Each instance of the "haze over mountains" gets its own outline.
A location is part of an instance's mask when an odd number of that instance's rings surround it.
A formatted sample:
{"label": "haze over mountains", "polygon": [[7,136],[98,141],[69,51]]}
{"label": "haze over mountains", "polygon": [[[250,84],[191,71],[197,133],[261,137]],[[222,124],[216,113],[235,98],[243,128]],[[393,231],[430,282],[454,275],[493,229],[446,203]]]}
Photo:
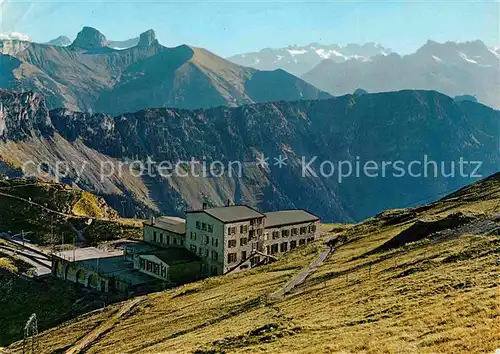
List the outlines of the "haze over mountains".
{"label": "haze over mountains", "polygon": [[0,88],[22,91],[36,91],[43,94],[50,108],[63,107],[80,111],[95,111],[116,114],[154,107],[203,108],[225,105],[234,106],[249,103],[285,100],[312,99],[330,96],[302,80],[282,70],[264,72],[234,64],[204,49],[183,45],[173,48],[164,47],[157,40],[152,30],[142,33],[136,45],[124,50],[111,49],[106,37],[95,29],[85,26],[72,43],[65,47],[22,42],[22,47],[6,52],[0,56]]}
{"label": "haze over mountains", "polygon": [[368,61],[372,57],[378,55],[387,55],[392,52],[391,49],[385,48],[379,44],[375,43],[367,43],[363,45],[353,44],[341,45],[335,44],[329,45],[325,45],[317,43],[312,43],[305,46],[290,46],[286,48],[265,48],[258,52],[247,53],[231,56],[228,59],[240,65],[248,66],[263,70],[275,70],[279,68],[283,69],[297,76],[301,76],[311,70],[323,60],[328,59],[337,62],[342,62],[347,60]]}
{"label": "haze over mountains", "polygon": [[[213,205],[222,205],[226,200],[253,205],[264,211],[293,208],[304,208],[316,213],[326,220],[346,221],[359,220],[388,208],[401,207],[431,199],[471,182],[474,165],[465,166],[465,176],[457,166],[460,159],[484,162],[477,172],[484,176],[497,172],[500,161],[498,150],[500,112],[480,104],[468,101],[459,102],[436,91],[407,91],[349,96],[320,100],[266,103],[231,107],[192,110],[166,109],[149,109],[117,116],[73,112],[66,109],[48,110],[45,102],[39,94],[2,91],[0,95],[0,160],[5,174],[19,175],[19,169],[25,161],[32,161],[26,171],[46,178],[53,173],[57,162],[70,166],[61,181],[101,194],[115,209],[122,210],[122,200],[127,215],[144,217],[153,212],[172,215],[182,215],[186,209],[199,208],[203,202]],[[386,176],[352,175],[339,183],[339,170],[331,174],[330,164],[322,175],[320,163],[349,161],[354,165],[358,158],[363,165],[366,161],[419,161],[422,165],[425,154],[429,160],[446,162],[444,173],[440,164],[435,178],[432,166],[427,166],[429,177],[393,176],[389,169]],[[192,160],[204,162],[221,161],[226,168],[232,160],[242,162],[242,174],[204,175],[197,169],[197,174],[160,176],[157,172],[140,176],[130,168],[115,170],[114,174],[103,176],[102,166],[117,166],[139,160],[146,164],[148,160],[177,162]],[[306,163],[315,157],[312,167],[318,176],[305,173],[303,159]],[[256,157],[269,157],[269,167],[257,166]],[[286,165],[281,168],[273,163],[280,156],[286,158]],[[37,171],[36,166],[43,163],[46,168]]]}
{"label": "haze over mountains", "polygon": [[453,42],[440,43],[430,40],[414,53],[402,56],[381,46],[370,43],[361,46],[352,44],[345,46],[334,45],[330,46],[322,46],[317,44],[301,47],[293,47],[278,49],[264,49],[260,52],[237,55],[229,58],[237,63],[261,69],[272,70],[281,68],[297,75],[313,85],[333,95],[340,95],[351,93],[359,87],[370,92],[380,92],[407,89],[416,89],[435,90],[451,96],[464,95],[473,95],[482,103],[500,109],[500,53],[498,48],[489,48],[481,41],[476,41],[459,43]]}

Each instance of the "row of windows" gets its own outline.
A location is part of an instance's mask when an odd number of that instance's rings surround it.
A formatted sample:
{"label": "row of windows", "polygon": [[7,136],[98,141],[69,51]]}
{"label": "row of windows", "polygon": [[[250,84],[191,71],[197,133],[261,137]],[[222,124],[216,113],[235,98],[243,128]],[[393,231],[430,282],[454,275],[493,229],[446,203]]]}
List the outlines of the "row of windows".
{"label": "row of windows", "polygon": [[[272,235],[272,239],[277,239],[281,237],[287,237],[292,236],[303,235],[308,233],[312,233],[316,231],[316,225],[311,225],[308,227],[304,227],[288,229],[284,229],[280,231],[273,231],[271,237]],[[265,233],[265,240],[269,240],[269,233]]]}
{"label": "row of windows", "polygon": [[[228,248],[233,248],[237,246],[237,240],[233,239],[234,240],[228,240]],[[244,246],[248,244],[248,241],[249,239],[245,237],[241,238],[240,239],[240,246]]]}
{"label": "row of windows", "polygon": [[303,239],[298,240],[298,244],[297,245],[297,241],[291,241],[290,243],[286,242],[284,242],[280,244],[276,243],[276,244],[266,246],[267,250],[267,254],[274,254],[280,252],[284,252],[288,251],[288,249],[292,250],[296,248],[299,245],[304,245],[313,241],[315,240],[312,236],[311,238]]}
{"label": "row of windows", "polygon": [[206,231],[212,233],[213,231],[213,225],[198,221],[196,221],[196,229],[203,230],[201,231]]}
{"label": "row of windows", "polygon": [[154,262],[141,258],[140,261],[140,268],[149,272],[160,276],[164,278],[166,278],[167,274],[167,267],[163,265],[160,266],[160,265]]}
{"label": "row of windows", "polygon": [[[200,256],[204,256],[205,258],[209,258],[210,253],[209,249],[203,249],[203,247],[198,247],[195,245],[191,245],[190,248],[191,252],[196,253],[194,254],[199,254]],[[219,257],[218,256],[218,252],[214,251],[211,252],[211,257],[213,260],[218,261]]]}
{"label": "row of windows", "polygon": [[159,238],[156,231],[154,231],[153,234],[153,242],[158,243],[158,242],[162,244],[171,245],[169,244],[184,246],[184,240],[180,239],[179,241],[176,237],[170,237],[170,235],[164,235],[161,233],[159,233]]}
{"label": "row of windows", "polygon": [[[218,239],[214,237],[210,238],[210,236],[205,235],[204,239],[202,240],[204,244],[208,245],[210,244],[214,247],[218,247]],[[191,232],[190,235],[190,239],[194,241],[198,240],[197,239],[197,235],[196,232]]]}
{"label": "row of windows", "polygon": [[[235,226],[229,227],[227,229],[227,234],[230,235],[236,234],[239,231],[240,234],[246,234],[248,231],[251,237],[255,235],[255,230],[249,230],[249,225],[240,225],[239,228]],[[251,220],[250,221],[250,226],[261,225],[263,220],[259,219],[253,219]]]}
{"label": "row of windows", "polygon": [[[228,253],[227,258],[227,263],[229,264],[238,262],[237,253]],[[242,251],[241,253],[241,257],[240,261],[243,262],[247,257],[247,253],[246,251]]]}

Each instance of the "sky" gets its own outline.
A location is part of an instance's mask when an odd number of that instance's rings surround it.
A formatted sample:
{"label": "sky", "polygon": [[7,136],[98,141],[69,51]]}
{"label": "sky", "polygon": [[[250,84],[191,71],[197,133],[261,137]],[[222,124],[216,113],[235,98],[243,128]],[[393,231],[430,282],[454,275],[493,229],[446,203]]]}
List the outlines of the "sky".
{"label": "sky", "polygon": [[110,40],[123,40],[131,38],[148,29],[154,29],[160,42],[167,46],[186,44],[206,48],[225,57],[235,54],[254,51],[267,47],[274,48],[297,44],[304,45],[314,42],[325,44],[338,44],[376,42],[401,54],[412,53],[430,39],[440,42],[449,41],[483,40],[488,46],[500,46],[500,6],[498,2],[446,1],[326,1],[219,1],[118,1],[70,1],[66,0],[54,1],[40,0],[36,1],[0,0],[0,33],[18,32],[27,35],[34,41],[45,42],[61,35],[74,39],[79,30],[84,26],[96,27]]}

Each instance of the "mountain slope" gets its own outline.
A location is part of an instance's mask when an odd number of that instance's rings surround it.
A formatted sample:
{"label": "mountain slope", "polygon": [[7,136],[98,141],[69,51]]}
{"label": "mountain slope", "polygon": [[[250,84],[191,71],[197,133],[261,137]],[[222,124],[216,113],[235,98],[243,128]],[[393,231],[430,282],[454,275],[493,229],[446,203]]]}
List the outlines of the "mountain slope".
{"label": "mountain slope", "polygon": [[363,45],[352,44],[344,45],[325,45],[317,43],[312,43],[305,46],[290,46],[286,48],[266,48],[256,52],[239,54],[230,57],[227,59],[239,65],[252,67],[261,70],[271,70],[282,69],[295,75],[299,76],[304,74],[312,69],[324,59],[329,59],[336,62],[341,62],[353,59],[353,60],[366,61],[376,55],[386,55],[392,51],[375,43],[367,43]]}
{"label": "mountain slope", "polygon": [[[0,76],[10,78],[1,82],[1,88],[40,92],[47,97],[49,108],[63,107],[81,111],[97,111],[116,114],[152,107],[204,108],[222,105],[234,106],[247,103],[280,100],[314,99],[329,96],[290,74],[277,72],[262,72],[236,65],[205,50],[184,45],[174,48],[166,48],[159,44],[152,29],[142,33],[135,46],[121,50],[112,49],[105,36],[95,29],[85,26],[72,44],[65,47],[25,42],[21,48],[5,52],[1,57]],[[247,92],[247,85],[252,88]]]}
{"label": "mountain slope", "polygon": [[[201,207],[203,202],[213,205],[223,205],[226,200],[253,205],[264,211],[291,208],[306,208],[329,220],[359,220],[388,208],[405,206],[431,199],[476,180],[472,173],[487,175],[498,170],[498,126],[500,112],[474,102],[456,102],[451,98],[433,91],[403,91],[377,94],[351,95],[325,100],[267,103],[232,108],[224,107],[202,110],[150,109],[113,117],[101,114],[76,113],[63,109],[49,111],[38,95],[3,93],[0,97],[3,107],[0,125],[6,127],[0,131],[0,159],[14,170],[24,167],[26,173],[53,179],[55,174],[64,181],[104,196],[112,206],[130,216],[146,216],[153,212],[183,215],[186,209]],[[459,164],[461,160],[482,162],[480,168],[475,172],[475,164],[466,164],[461,172]],[[391,164],[401,160],[406,173],[402,176]],[[364,173],[364,165],[376,163],[378,170]],[[163,161],[171,164],[167,171],[157,171]],[[257,158],[267,158],[268,166],[259,166]],[[68,167],[57,174],[58,163]],[[352,165],[351,175],[347,177],[347,164]],[[383,173],[382,162],[390,162]],[[418,166],[409,167],[411,161],[417,161]],[[285,165],[277,165],[280,155]],[[41,162],[45,169],[36,169]],[[220,166],[211,171],[211,166]],[[221,164],[225,170],[220,173]]]}
{"label": "mountain slope", "polygon": [[482,103],[500,109],[500,57],[497,52],[487,48],[481,41],[458,43],[452,42],[440,43],[429,41],[412,55],[400,56],[394,53],[386,56],[373,56],[370,61],[363,62],[352,60],[341,62],[336,62],[332,60],[325,60],[303,76],[306,81],[334,95],[340,95],[352,92],[358,88],[362,88],[370,92],[376,92],[406,89],[418,89],[435,90],[451,96],[468,94],[473,95]]}
{"label": "mountain slope", "polygon": [[[137,298],[131,313],[114,322],[108,331],[94,340],[86,350],[91,353],[139,352],[213,353],[226,352],[236,353],[261,352],[285,353],[363,352],[372,353],[390,352],[421,353],[494,353],[500,339],[497,260],[500,249],[499,225],[500,175],[496,175],[455,193],[439,201],[415,208],[400,210],[389,210],[360,224],[344,228],[323,226],[327,236],[335,240],[336,247],[325,262],[300,285],[282,299],[271,301],[269,295],[283,287],[304,268],[309,266],[323,247],[319,241],[281,256],[277,263],[236,274],[212,278],[168,291]],[[83,316],[40,334],[42,354],[68,348],[131,302],[126,302]],[[468,215],[469,221],[450,230],[430,231],[419,241],[387,251],[372,253],[377,247],[421,223],[437,224],[451,215]],[[486,222],[494,226],[479,230],[474,226]],[[8,348],[14,353],[20,352],[21,346],[17,343]]]}

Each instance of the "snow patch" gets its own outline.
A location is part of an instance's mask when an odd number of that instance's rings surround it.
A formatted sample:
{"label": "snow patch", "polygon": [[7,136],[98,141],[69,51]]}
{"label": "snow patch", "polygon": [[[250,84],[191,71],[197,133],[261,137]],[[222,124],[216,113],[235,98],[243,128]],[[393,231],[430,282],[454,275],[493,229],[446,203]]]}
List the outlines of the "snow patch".
{"label": "snow patch", "polygon": [[437,62],[443,62],[442,59],[439,58],[439,57],[432,55],[432,58]]}
{"label": "snow patch", "polygon": [[302,55],[308,52],[308,51],[303,49],[301,50],[296,50],[288,49],[289,54],[293,56],[298,55]]}
{"label": "snow patch", "polygon": [[26,35],[18,32],[11,32],[10,34],[6,33],[0,33],[0,40],[12,40],[29,41],[29,36]]}
{"label": "snow patch", "polygon": [[471,63],[479,65],[480,64],[476,61],[472,59],[468,58],[466,54],[462,52],[459,53],[462,58],[466,61]]}
{"label": "snow patch", "polygon": [[325,59],[329,59],[332,55],[334,56],[346,58],[344,55],[334,50],[330,50],[327,52],[323,49],[320,49],[316,50],[316,52],[319,56]]}

